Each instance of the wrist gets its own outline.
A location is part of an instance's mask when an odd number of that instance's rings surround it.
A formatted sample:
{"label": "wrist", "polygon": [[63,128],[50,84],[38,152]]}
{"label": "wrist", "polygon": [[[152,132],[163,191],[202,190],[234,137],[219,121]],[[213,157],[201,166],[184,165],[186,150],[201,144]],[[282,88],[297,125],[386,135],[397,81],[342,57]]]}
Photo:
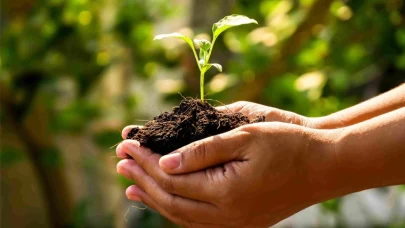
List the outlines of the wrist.
{"label": "wrist", "polygon": [[405,146],[403,142],[405,133],[405,106],[404,108],[396,110],[372,119],[346,128],[340,129],[337,138],[335,149],[335,156],[340,178],[345,180],[339,180],[343,183],[346,179],[347,187],[347,193],[360,191],[366,189],[396,185],[405,183],[404,167],[405,157]]}
{"label": "wrist", "polygon": [[347,171],[343,168],[338,160],[338,154],[342,139],[343,129],[322,130],[312,129],[307,133],[307,144],[305,147],[304,160],[306,164],[306,174],[307,184],[310,190],[313,203],[317,203],[345,195],[355,190],[357,186],[351,182],[353,179]]}

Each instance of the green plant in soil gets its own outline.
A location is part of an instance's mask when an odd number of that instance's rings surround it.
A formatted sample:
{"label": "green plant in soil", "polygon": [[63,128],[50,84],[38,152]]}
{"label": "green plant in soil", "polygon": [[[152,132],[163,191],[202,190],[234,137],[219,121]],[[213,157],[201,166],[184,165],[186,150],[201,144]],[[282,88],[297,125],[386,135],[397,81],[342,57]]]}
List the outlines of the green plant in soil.
{"label": "green plant in soil", "polygon": [[[258,24],[256,20],[247,17],[242,15],[231,15],[225,17],[213,25],[212,29],[213,37],[212,42],[204,39],[194,39],[194,42],[188,37],[180,33],[162,34],[155,37],[154,40],[159,40],[165,38],[174,37],[182,39],[190,46],[194,54],[200,73],[200,97],[202,102],[204,102],[204,78],[205,74],[211,67],[215,67],[222,73],[222,66],[217,63],[211,63],[209,62],[213,49],[215,42],[221,33],[230,28],[233,27],[246,24]],[[199,54],[198,56],[195,48],[194,43],[199,46]]]}
{"label": "green plant in soil", "polygon": [[[213,25],[212,31],[213,33],[212,42],[204,39],[194,39],[194,41],[182,34],[178,33],[159,35],[155,37],[155,40],[171,37],[176,37],[185,41],[191,48],[194,54],[200,73],[200,86],[201,100],[195,99],[185,99],[180,102],[179,106],[174,107],[171,112],[165,112],[155,117],[141,128],[135,126],[128,134],[126,138],[136,140],[143,146],[146,146],[156,153],[163,155],[167,154],[192,142],[223,133],[243,125],[253,123],[264,121],[264,116],[259,116],[252,120],[241,113],[229,113],[219,111],[208,102],[204,102],[204,75],[212,66],[222,72],[222,65],[209,62],[215,42],[221,33],[229,28],[245,24],[256,23],[256,21],[245,16],[239,15],[229,15]],[[199,47],[199,55],[197,55],[195,44]]]}

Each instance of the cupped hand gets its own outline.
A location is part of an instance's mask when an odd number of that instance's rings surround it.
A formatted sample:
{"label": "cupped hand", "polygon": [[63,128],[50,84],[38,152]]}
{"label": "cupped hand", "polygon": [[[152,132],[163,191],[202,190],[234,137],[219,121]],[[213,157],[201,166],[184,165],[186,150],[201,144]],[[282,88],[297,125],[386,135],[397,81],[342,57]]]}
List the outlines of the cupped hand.
{"label": "cupped hand", "polygon": [[299,115],[295,113],[263,105],[251,102],[243,101],[239,101],[231,104],[218,107],[216,108],[220,111],[234,113],[239,112],[247,116],[251,119],[254,119],[259,116],[265,116],[265,122],[279,122],[290,123],[303,126],[314,125],[314,119]]}
{"label": "cupped hand", "polygon": [[[252,120],[258,117],[264,116],[266,122],[277,122],[288,123],[302,126],[315,129],[332,129],[340,127],[343,127],[343,124],[334,117],[329,116],[313,118],[307,117],[291,112],[251,102],[243,101],[239,101],[226,105],[215,107],[220,111],[232,113],[240,112],[248,117]],[[123,129],[122,134],[123,139],[126,139],[128,132],[133,128],[142,126],[129,125]]]}
{"label": "cupped hand", "polygon": [[[243,101],[239,101],[230,104],[217,107],[216,108],[221,111],[228,113],[233,113],[240,112],[248,117],[252,120],[258,117],[264,116],[266,122],[281,122],[294,124],[307,127],[316,128],[316,119],[307,117],[291,112],[251,102]],[[128,132],[133,128],[142,126],[130,125],[123,129],[122,134],[123,139],[126,139]]]}
{"label": "cupped hand", "polygon": [[267,227],[311,205],[323,200],[317,189],[323,187],[321,182],[317,175],[326,169],[334,160],[333,153],[328,153],[329,146],[325,146],[325,140],[331,140],[317,131],[295,125],[282,123],[258,123],[240,127],[226,133],[204,139],[186,146],[164,157],[154,153],[133,140],[126,140],[117,147],[117,155],[123,159],[127,153],[134,159],[124,159],[117,164],[117,172],[135,181],[138,185],[129,187],[126,192],[128,198],[134,200],[143,202],[176,223],[188,227]]}

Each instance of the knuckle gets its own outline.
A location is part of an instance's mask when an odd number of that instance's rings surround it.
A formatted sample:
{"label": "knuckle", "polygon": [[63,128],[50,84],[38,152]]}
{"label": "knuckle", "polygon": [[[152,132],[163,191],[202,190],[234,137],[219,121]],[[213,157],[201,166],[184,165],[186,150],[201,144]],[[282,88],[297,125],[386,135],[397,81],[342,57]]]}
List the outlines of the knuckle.
{"label": "knuckle", "polygon": [[256,127],[254,125],[250,124],[245,124],[247,125],[243,125],[239,127],[239,133],[247,136],[254,133],[256,129]]}
{"label": "knuckle", "polygon": [[244,125],[238,128],[238,129],[235,133],[237,138],[240,139],[237,141],[242,143],[244,144],[239,146],[247,145],[246,144],[246,142],[252,141],[257,135],[257,127],[253,125],[247,124],[249,125]]}
{"label": "knuckle", "polygon": [[147,162],[147,157],[139,156],[141,157],[137,157],[136,160],[137,164],[138,163],[140,167],[145,167],[145,166]]}
{"label": "knuckle", "polygon": [[144,168],[148,165],[153,158],[153,156],[156,154],[151,153],[144,156],[137,156],[136,160],[139,165]]}
{"label": "knuckle", "polygon": [[159,183],[162,188],[167,192],[172,193],[173,189],[173,178],[166,175],[165,176],[159,179]]}
{"label": "knuckle", "polygon": [[207,151],[207,144],[204,142],[200,142],[194,149],[193,155],[193,160],[197,161],[202,161],[206,159]]}

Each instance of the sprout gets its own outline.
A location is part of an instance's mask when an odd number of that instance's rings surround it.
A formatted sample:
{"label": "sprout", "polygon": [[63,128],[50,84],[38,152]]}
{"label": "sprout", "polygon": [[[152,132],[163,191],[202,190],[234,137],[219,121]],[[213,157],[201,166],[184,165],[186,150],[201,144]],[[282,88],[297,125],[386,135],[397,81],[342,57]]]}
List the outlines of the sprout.
{"label": "sprout", "polygon": [[[233,27],[245,24],[252,24],[250,23],[258,24],[256,20],[247,17],[242,15],[231,15],[225,17],[213,25],[212,29],[213,35],[213,39],[212,44],[210,41],[203,39],[194,39],[194,42],[189,38],[180,33],[163,34],[155,37],[154,40],[159,40],[164,38],[173,37],[179,38],[184,40],[191,48],[194,54],[198,67],[200,71],[200,93],[201,101],[204,102],[204,75],[211,67],[215,67],[218,71],[222,72],[222,66],[217,63],[209,63],[209,59],[210,59],[215,42],[219,35],[226,30]],[[194,43],[200,47],[198,57],[194,45]]]}

